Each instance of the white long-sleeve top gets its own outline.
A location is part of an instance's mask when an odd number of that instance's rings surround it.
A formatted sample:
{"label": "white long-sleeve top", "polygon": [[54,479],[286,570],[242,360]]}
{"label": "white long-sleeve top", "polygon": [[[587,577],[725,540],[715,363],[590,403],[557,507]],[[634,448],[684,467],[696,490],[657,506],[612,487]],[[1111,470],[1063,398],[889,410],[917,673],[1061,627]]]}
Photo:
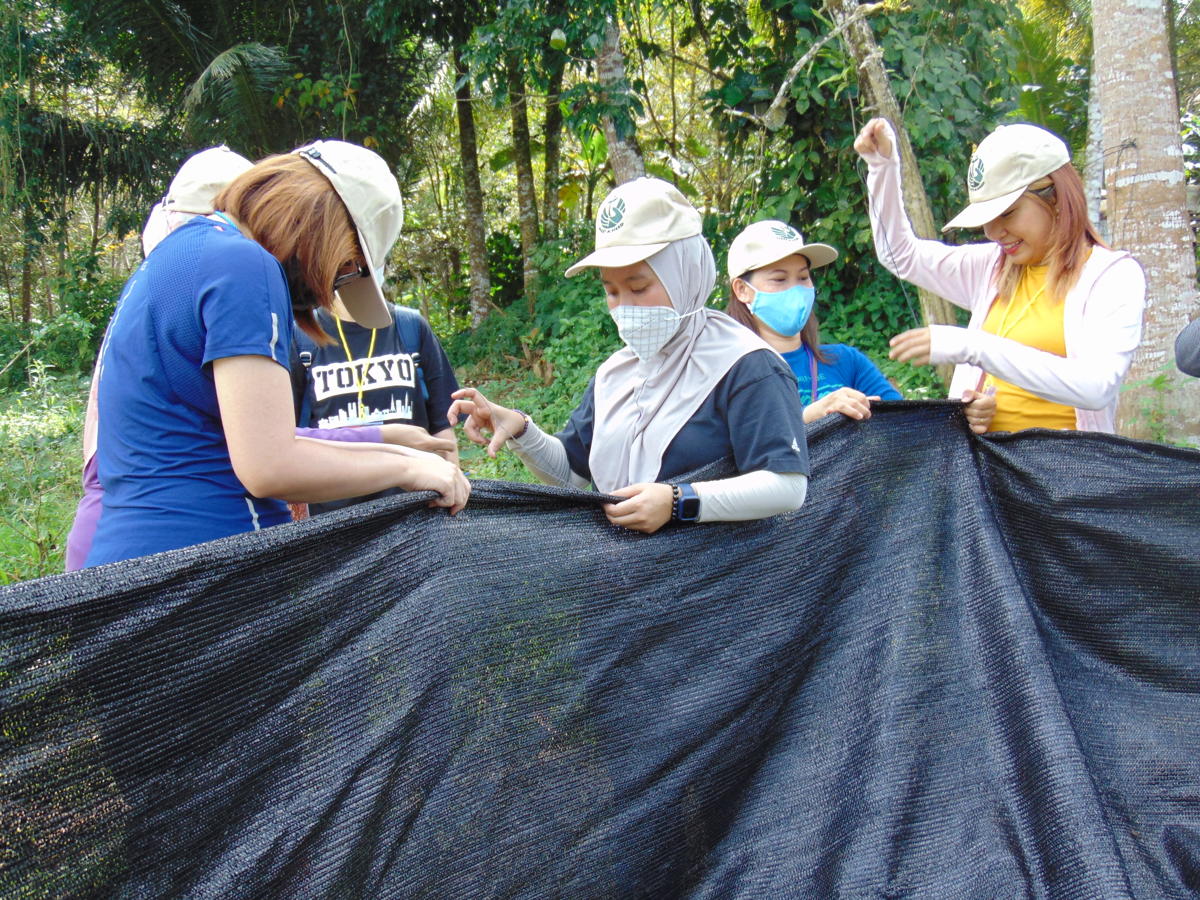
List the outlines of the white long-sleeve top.
{"label": "white long-sleeve top", "polygon": [[931,364],[956,363],[949,395],[958,399],[967,389],[977,389],[985,371],[1049,401],[1075,407],[1077,429],[1113,433],[1119,389],[1140,340],[1145,300],[1145,278],[1142,268],[1130,254],[1095,246],[1064,303],[1065,358],[981,330],[996,295],[1000,249],[993,243],[952,246],[916,237],[903,205],[898,144],[892,132],[892,157],[870,154],[867,158],[869,212],[877,256],[886,268],[899,277],[931,291],[972,313],[967,327],[931,325]]}
{"label": "white long-sleeve top", "polygon": [[[806,498],[808,477],[799,473],[782,473],[760,470],[717,480],[692,483],[701,504],[698,522],[744,521],[762,518],[798,509]],[[520,438],[510,438],[508,444],[534,474],[544,483],[587,489],[589,482],[570,469],[565,448],[558,438],[543,431],[530,420]]]}

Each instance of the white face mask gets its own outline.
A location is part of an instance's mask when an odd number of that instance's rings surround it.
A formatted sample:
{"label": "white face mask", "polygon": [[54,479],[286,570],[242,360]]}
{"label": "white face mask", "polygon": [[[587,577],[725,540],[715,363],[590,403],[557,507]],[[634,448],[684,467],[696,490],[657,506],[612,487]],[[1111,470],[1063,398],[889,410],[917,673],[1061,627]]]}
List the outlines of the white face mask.
{"label": "white face mask", "polygon": [[657,354],[678,331],[683,318],[674,309],[664,306],[647,307],[627,305],[620,305],[611,309],[610,314],[616,323],[621,340],[643,361]]}

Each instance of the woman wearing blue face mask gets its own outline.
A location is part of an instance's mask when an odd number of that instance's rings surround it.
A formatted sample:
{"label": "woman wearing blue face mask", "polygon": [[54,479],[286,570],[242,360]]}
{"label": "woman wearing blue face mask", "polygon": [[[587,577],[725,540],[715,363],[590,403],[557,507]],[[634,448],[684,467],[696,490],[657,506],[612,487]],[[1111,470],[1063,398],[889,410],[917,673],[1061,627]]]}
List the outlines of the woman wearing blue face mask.
{"label": "woman wearing blue face mask", "polygon": [[729,250],[727,267],[732,294],[726,309],[732,317],[751,329],[783,356],[797,377],[806,423],[836,412],[858,420],[870,418],[870,400],[899,400],[903,398],[863,352],[844,344],[820,344],[817,319],[812,313],[816,295],[811,270],[831,263],[839,255],[833,247],[820,243],[806,244],[798,231],[782,221],[769,220],[752,223],[735,238]]}
{"label": "woman wearing blue face mask", "polygon": [[[465,434],[493,454],[508,442],[539,479],[552,484],[595,488],[626,499],[604,506],[611,523],[650,534],[671,520],[687,523],[757,519],[799,508],[806,493],[808,462],[802,416],[794,377],[770,347],[724,314],[704,306],[716,281],[715,262],[701,231],[701,216],[672,185],[654,178],[639,178],[612,191],[598,210],[595,251],[568,269],[567,277],[597,267],[611,313],[625,346],[603,362],[562,432],[545,434],[522,412],[500,406],[470,387],[455,393],[448,421],[466,413]],[[681,476],[721,459],[732,459],[737,476],[679,484]]]}

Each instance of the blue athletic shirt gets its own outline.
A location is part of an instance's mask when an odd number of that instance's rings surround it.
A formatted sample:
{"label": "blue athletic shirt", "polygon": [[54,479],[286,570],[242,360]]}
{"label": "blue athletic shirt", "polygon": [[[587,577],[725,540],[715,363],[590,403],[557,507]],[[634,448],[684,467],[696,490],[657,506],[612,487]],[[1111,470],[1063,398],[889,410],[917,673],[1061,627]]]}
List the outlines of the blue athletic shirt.
{"label": "blue athletic shirt", "polygon": [[[878,368],[864,353],[848,344],[821,345],[822,352],[831,359],[830,363],[817,362],[817,400],[845,386],[859,391],[868,396],[877,396],[886,401],[897,401],[903,399],[901,394],[895,389]],[[806,406],[815,401],[812,396],[811,357],[807,348],[803,345],[796,350],[781,354],[797,378],[802,403]]]}
{"label": "blue athletic shirt", "polygon": [[228,225],[198,216],[166,237],[125,284],[108,330],[98,366],[99,475],[104,491],[103,509],[86,565],[96,565],[186,546],[289,521],[289,510],[283,501],[251,497],[235,476],[222,429],[211,363],[220,358],[249,355],[268,357],[287,368],[293,325],[289,292],[282,267],[269,253]]}
{"label": "blue athletic shirt", "polygon": [[[810,473],[801,405],[797,402],[796,380],[772,350],[761,349],[743,356],[727,373],[667,447],[655,482],[668,481],[725,457],[732,457],[739,473],[766,470],[781,473]],[[581,402],[562,431],[557,434],[566,449],[571,470],[591,481],[588,457],[593,436],[594,408],[594,381],[589,383]]]}

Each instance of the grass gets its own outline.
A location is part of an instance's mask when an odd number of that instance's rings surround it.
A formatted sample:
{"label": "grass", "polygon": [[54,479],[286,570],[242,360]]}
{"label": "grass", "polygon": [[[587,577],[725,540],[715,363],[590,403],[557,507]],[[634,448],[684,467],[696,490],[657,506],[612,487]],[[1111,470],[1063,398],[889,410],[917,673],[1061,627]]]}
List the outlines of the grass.
{"label": "grass", "polygon": [[87,379],[76,376],[56,376],[45,367],[35,363],[30,370],[28,388],[0,396],[0,482],[6,487],[0,497],[0,585],[63,572],[66,539],[81,492],[81,440],[88,385]]}

